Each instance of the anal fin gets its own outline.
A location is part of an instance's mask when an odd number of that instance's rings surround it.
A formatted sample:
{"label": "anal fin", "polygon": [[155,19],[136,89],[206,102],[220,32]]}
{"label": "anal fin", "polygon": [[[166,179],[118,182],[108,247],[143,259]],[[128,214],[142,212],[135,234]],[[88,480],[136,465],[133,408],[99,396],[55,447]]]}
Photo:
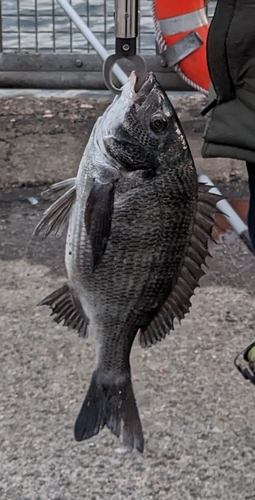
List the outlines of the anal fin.
{"label": "anal fin", "polygon": [[34,230],[34,235],[38,235],[40,233],[44,239],[51,233],[55,235],[60,235],[67,220],[72,206],[75,200],[76,193],[75,179],[69,179],[53,185],[51,189],[44,193],[58,193],[63,191],[67,189],[67,191],[63,194],[45,211],[41,220]]}
{"label": "anal fin", "polygon": [[62,287],[58,289],[41,301],[38,305],[47,305],[51,307],[52,311],[52,315],[55,315],[54,322],[60,323],[64,320],[63,325],[78,332],[80,337],[86,337],[89,320],[84,311],[80,302],[79,298],[75,295],[74,291],[70,289],[69,285],[66,282]]}

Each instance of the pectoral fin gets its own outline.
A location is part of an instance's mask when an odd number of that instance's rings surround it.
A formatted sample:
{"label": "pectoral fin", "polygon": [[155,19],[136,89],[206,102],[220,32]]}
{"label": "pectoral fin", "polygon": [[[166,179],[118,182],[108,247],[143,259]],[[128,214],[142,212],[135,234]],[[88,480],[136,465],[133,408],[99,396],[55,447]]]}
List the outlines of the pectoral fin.
{"label": "pectoral fin", "polygon": [[104,254],[111,231],[111,225],[114,206],[114,201],[115,181],[103,183],[96,179],[94,179],[92,188],[88,197],[85,212],[85,220],[86,230],[89,237],[92,248],[92,266],[93,272],[99,264]]}
{"label": "pectoral fin", "polygon": [[41,220],[34,230],[34,235],[38,235],[40,232],[44,240],[50,233],[56,235],[60,235],[66,222],[67,222],[68,216],[72,206],[75,200],[76,192],[75,179],[70,179],[53,185],[51,189],[45,192],[49,197],[49,193],[53,193],[52,194],[61,192],[65,189],[69,189],[65,193],[52,204],[45,212]]}

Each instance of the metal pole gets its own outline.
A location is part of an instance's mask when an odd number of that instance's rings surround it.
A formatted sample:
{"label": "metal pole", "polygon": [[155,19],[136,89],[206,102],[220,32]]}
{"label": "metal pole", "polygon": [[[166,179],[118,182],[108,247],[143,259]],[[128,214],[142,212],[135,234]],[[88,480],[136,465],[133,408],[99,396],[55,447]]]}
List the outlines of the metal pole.
{"label": "metal pole", "polygon": [[[220,210],[231,227],[236,233],[244,242],[252,253],[254,253],[247,226],[231,206],[226,199],[221,199],[217,204],[217,208]],[[218,188],[215,187],[213,183],[209,178],[209,177],[204,174],[197,168],[199,182],[212,186],[210,192],[221,195],[221,193]]]}
{"label": "metal pole", "polygon": [[[105,61],[109,54],[108,53],[101,43],[100,43],[92,32],[70,4],[67,0],[57,0],[57,1],[74,23],[83,35],[89,42],[94,48],[103,61]],[[114,74],[118,79],[122,86],[127,82],[128,78],[124,71],[116,64],[112,70]]]}

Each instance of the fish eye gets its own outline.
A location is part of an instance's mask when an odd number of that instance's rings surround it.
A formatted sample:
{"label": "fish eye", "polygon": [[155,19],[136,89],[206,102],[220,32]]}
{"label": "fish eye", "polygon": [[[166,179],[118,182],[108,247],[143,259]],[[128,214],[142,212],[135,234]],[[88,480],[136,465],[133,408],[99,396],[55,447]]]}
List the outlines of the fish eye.
{"label": "fish eye", "polygon": [[162,114],[158,113],[153,116],[152,117],[150,121],[150,126],[151,130],[155,133],[160,133],[166,130],[168,126],[168,121],[166,116]]}

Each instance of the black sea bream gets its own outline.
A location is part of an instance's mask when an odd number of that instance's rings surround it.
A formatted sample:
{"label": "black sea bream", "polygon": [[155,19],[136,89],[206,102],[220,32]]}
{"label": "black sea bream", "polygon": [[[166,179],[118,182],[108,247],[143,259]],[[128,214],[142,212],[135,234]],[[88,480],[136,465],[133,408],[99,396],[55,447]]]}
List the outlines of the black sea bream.
{"label": "black sea bream", "polygon": [[95,124],[79,167],[77,177],[52,186],[51,193],[61,196],[47,211],[35,231],[45,236],[50,233],[58,234],[69,220],[65,258],[68,281],[40,303],[50,305],[57,320],[85,337],[89,333],[96,336],[98,347],[94,370],[88,391],[75,425],[75,438],[79,441],[95,436],[105,424],[118,438],[122,434],[123,443],[142,451],[144,446],[143,432],[132,387],[129,357],[134,340],[137,334],[142,347],[150,346],[165,337],[173,327],[174,318],[181,320],[191,307],[190,299],[203,273],[201,267],[207,255],[217,197],[208,192],[208,187],[199,185],[191,153],[173,106],[151,72],[140,90],[135,93],[136,75],[134,71],[122,91]]}

